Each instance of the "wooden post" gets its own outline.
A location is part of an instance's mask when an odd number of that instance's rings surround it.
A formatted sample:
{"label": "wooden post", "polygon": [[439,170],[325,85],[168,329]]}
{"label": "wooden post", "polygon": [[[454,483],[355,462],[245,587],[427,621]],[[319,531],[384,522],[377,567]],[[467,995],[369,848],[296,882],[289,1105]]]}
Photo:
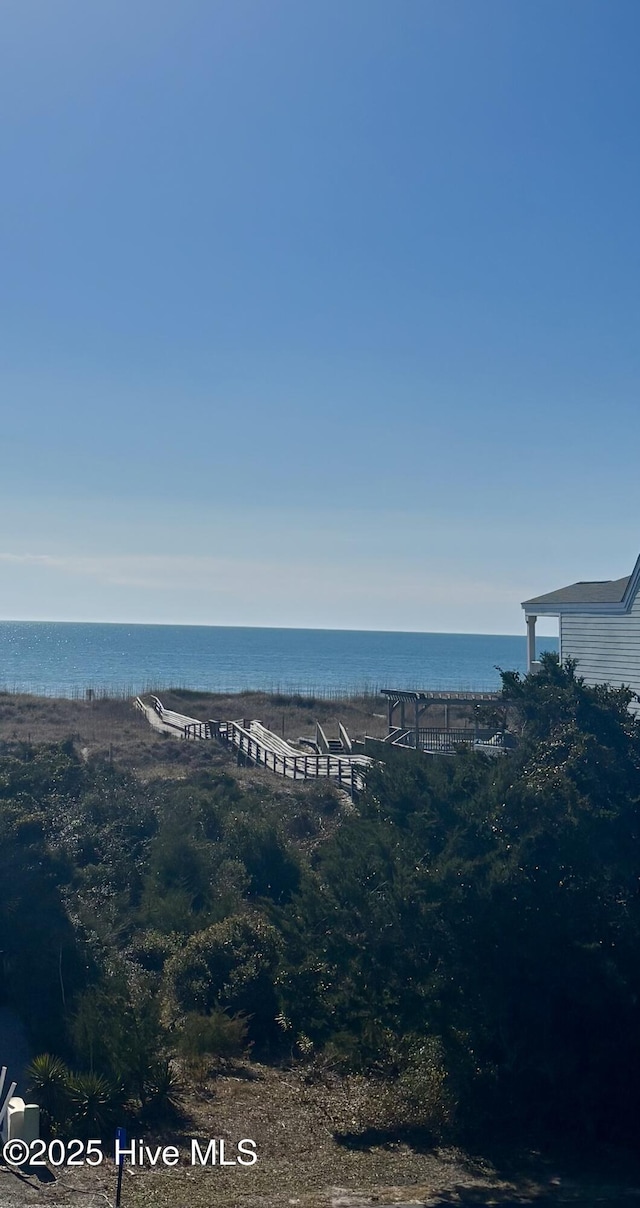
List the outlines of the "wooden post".
{"label": "wooden post", "polygon": [[527,633],[527,670],[529,674],[534,670],[534,664],[536,660],[536,626],[537,616],[531,615],[526,617]]}
{"label": "wooden post", "polygon": [[415,704],[415,744],[416,752],[419,748],[419,705],[416,697]]}

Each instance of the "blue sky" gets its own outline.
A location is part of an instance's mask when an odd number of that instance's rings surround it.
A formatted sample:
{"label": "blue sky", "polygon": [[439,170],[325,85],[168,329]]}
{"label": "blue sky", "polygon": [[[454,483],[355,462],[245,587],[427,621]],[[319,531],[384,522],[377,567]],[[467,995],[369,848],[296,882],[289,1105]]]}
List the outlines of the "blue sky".
{"label": "blue sky", "polygon": [[640,549],[640,526],[634,513],[640,421],[640,152],[640,6],[632,0],[156,0],[4,0],[0,70],[0,190],[0,506],[0,616],[7,618],[142,621],[488,632],[521,632],[520,600],[577,579],[628,574]]}

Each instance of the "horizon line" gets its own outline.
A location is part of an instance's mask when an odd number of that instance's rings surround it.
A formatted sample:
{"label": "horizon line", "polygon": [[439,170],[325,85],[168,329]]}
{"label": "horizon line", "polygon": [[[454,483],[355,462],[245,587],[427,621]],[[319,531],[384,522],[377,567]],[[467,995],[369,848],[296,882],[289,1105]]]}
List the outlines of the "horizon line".
{"label": "horizon line", "polygon": [[[359,628],[335,626],[287,625],[237,625],[213,622],[163,621],[84,620],[28,618],[7,618],[0,618],[0,624],[85,625],[106,625],[136,627],[181,628],[202,628],[310,632],[404,634],[418,636],[467,636],[490,637],[520,637],[526,640],[526,629],[519,632],[480,632],[476,630],[430,630]],[[539,638],[559,636],[554,634],[538,634]]]}

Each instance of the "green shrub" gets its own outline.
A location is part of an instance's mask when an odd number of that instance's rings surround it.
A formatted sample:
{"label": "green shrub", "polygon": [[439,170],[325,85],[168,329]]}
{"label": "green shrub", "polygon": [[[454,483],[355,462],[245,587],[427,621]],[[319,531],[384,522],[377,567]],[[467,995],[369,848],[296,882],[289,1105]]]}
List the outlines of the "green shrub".
{"label": "green shrub", "polygon": [[183,949],[167,962],[166,972],[169,988],[179,1010],[188,1013],[208,1014],[218,1008],[235,1012],[242,1012],[251,1018],[250,1031],[253,1039],[263,1039],[265,1031],[271,1032],[275,1029],[276,1002],[274,980],[281,940],[276,930],[261,915],[232,916],[190,937]]}
{"label": "green shrub", "polygon": [[93,1072],[100,1074],[113,1084],[122,1085],[126,1094],[143,1108],[149,1100],[155,1097],[159,1065],[167,1056],[168,1038],[161,1020],[161,1001],[155,987],[147,985],[130,986],[122,971],[116,969],[97,986],[87,991],[80,1000],[72,1029],[77,1053],[83,1063]]}
{"label": "green shrub", "polygon": [[433,1140],[443,1141],[451,1134],[455,1119],[455,1101],[449,1084],[444,1055],[440,1042],[433,1038],[413,1037],[406,1046],[402,1058],[402,1067],[396,1078],[387,1080],[380,1098],[380,1119],[384,1127],[395,1132],[419,1131],[428,1133]]}
{"label": "green shrub", "polygon": [[141,967],[150,972],[162,972],[167,959],[175,954],[179,946],[178,939],[175,935],[152,929],[147,929],[135,935],[131,945],[131,955]]}
{"label": "green shrub", "polygon": [[203,1057],[228,1058],[239,1058],[246,1052],[248,1025],[246,1018],[241,1015],[231,1015],[221,1010],[214,1010],[209,1016],[191,1012],[185,1018],[178,1040],[178,1052],[187,1062]]}

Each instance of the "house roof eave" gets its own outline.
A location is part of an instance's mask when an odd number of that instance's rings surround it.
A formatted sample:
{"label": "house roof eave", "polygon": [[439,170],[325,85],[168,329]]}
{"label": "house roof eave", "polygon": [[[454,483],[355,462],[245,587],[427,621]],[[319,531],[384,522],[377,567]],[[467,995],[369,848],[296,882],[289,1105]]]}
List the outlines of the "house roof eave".
{"label": "house roof eave", "polygon": [[542,616],[559,617],[566,614],[601,615],[623,614],[629,610],[621,603],[581,603],[577,602],[560,604],[542,604],[533,600],[522,603],[522,607],[526,617],[533,616]]}

